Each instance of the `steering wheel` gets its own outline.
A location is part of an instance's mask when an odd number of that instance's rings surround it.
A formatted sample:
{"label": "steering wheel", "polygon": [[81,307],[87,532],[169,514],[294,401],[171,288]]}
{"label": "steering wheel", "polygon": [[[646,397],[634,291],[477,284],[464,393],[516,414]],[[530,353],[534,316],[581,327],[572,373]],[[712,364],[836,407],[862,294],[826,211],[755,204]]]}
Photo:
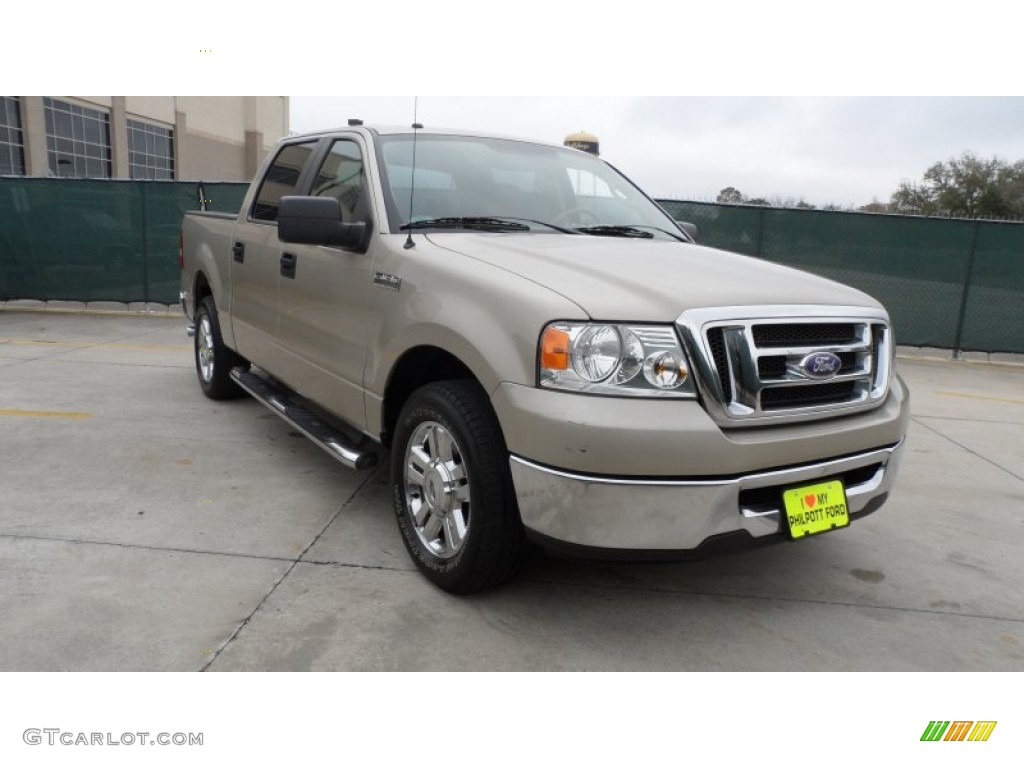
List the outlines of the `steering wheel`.
{"label": "steering wheel", "polygon": [[561,212],[554,217],[552,223],[560,225],[567,224],[571,218],[574,219],[574,223],[578,225],[601,225],[601,220],[598,214],[590,209],[579,206],[575,206]]}

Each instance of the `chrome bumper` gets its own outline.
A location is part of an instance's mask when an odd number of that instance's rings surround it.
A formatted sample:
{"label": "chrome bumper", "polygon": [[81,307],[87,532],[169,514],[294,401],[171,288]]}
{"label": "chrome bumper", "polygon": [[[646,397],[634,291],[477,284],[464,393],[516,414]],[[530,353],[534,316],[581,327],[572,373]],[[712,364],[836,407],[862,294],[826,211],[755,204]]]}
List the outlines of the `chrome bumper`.
{"label": "chrome bumper", "polygon": [[735,477],[706,479],[644,480],[583,475],[544,467],[517,456],[511,456],[511,471],[524,527],[541,539],[585,548],[638,552],[680,552],[697,550],[712,538],[734,534],[755,540],[781,534],[784,530],[781,512],[781,489],[848,475],[855,480],[844,484],[851,518],[874,511],[890,490],[899,465],[903,444],[902,440],[897,445],[829,461]]}

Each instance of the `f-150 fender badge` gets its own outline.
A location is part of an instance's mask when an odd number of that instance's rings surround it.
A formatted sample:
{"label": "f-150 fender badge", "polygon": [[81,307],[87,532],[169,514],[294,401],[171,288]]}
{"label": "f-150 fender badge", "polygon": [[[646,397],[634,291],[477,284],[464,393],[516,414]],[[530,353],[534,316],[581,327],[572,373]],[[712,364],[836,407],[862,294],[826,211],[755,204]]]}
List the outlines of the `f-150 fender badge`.
{"label": "f-150 fender badge", "polygon": [[400,290],[401,282],[401,278],[395,275],[390,274],[377,271],[374,274],[373,282],[376,285],[396,291]]}

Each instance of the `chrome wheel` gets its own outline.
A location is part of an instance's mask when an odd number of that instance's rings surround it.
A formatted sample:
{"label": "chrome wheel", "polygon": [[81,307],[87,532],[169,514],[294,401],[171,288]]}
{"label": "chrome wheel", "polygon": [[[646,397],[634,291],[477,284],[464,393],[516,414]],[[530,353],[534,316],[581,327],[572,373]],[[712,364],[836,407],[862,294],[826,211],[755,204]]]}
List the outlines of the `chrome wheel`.
{"label": "chrome wheel", "polygon": [[214,341],[211,323],[208,315],[202,313],[196,333],[197,359],[199,374],[203,381],[208,383],[212,381],[214,374]]}
{"label": "chrome wheel", "polygon": [[395,420],[390,459],[391,484],[398,527],[404,544],[419,571],[435,585],[451,593],[464,594],[492,587],[511,579],[526,558],[527,542],[519,515],[509,469],[509,455],[501,429],[487,394],[477,382],[469,380],[444,380],[423,385],[408,396]]}
{"label": "chrome wheel", "polygon": [[214,400],[229,399],[242,396],[244,392],[231,377],[231,370],[237,366],[247,367],[249,363],[224,344],[221,335],[216,306],[212,296],[207,295],[198,304],[195,315],[194,358],[198,381],[202,390],[206,396]]}
{"label": "chrome wheel", "polygon": [[438,558],[449,559],[458,553],[466,541],[470,521],[471,503],[468,473],[463,452],[449,430],[436,421],[424,421],[418,425],[408,441],[404,464],[405,496],[406,506],[411,515],[414,530],[423,546]]}

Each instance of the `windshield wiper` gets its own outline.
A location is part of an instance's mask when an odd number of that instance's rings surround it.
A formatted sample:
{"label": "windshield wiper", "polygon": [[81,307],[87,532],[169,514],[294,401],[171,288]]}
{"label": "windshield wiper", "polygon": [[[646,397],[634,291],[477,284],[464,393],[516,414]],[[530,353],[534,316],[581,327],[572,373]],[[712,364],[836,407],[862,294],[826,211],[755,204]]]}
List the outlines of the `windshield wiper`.
{"label": "windshield wiper", "polygon": [[654,237],[652,233],[643,231],[633,226],[619,225],[601,225],[599,226],[577,227],[576,231],[588,234],[600,236],[619,237],[642,238],[650,239]]}
{"label": "windshield wiper", "polygon": [[691,242],[687,239],[678,233],[652,225],[644,224],[627,225],[633,227],[651,229],[669,236],[681,242]]}
{"label": "windshield wiper", "polygon": [[566,234],[579,234],[579,230],[566,227],[534,219],[512,216],[502,216],[501,220],[509,220],[519,222],[528,222],[552,229],[558,232]]}
{"label": "windshield wiper", "polygon": [[476,216],[474,217],[444,217],[418,220],[399,226],[400,230],[421,229],[465,229],[498,232],[507,231],[530,231],[530,226],[513,220],[490,217]]}

